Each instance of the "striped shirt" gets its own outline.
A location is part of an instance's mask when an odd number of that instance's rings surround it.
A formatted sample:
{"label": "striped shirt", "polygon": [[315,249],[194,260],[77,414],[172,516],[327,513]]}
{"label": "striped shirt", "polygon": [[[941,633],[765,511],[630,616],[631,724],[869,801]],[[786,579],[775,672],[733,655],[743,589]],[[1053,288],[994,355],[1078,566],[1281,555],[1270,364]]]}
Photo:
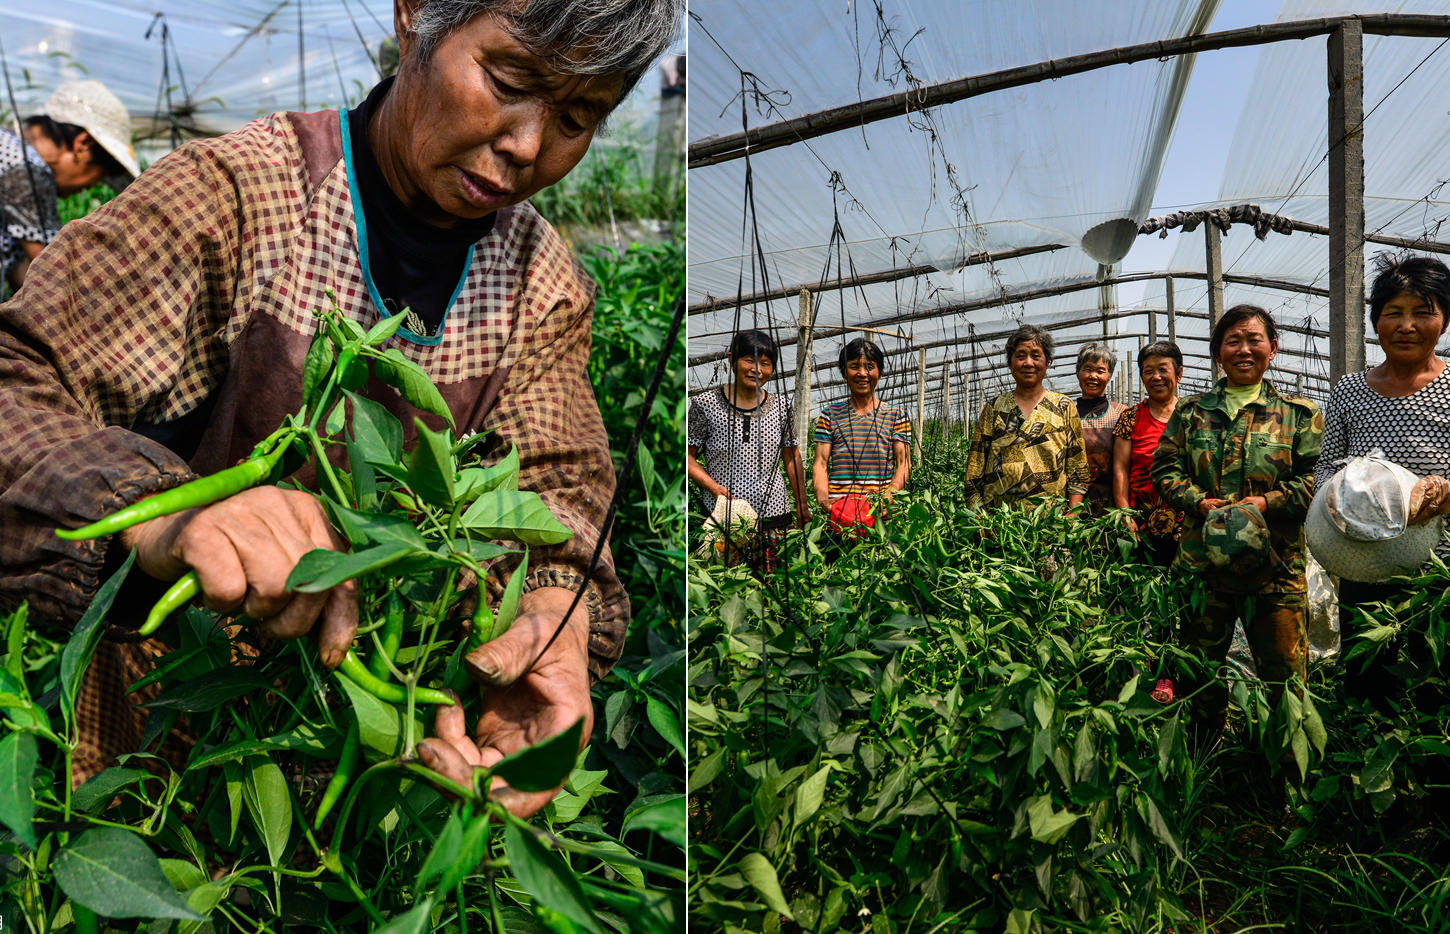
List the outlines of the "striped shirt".
{"label": "striped shirt", "polygon": [[[1421,389],[1405,397],[1385,397],[1369,386],[1364,372],[1348,374],[1334,387],[1326,408],[1322,452],[1314,470],[1316,489],[1328,482],[1350,457],[1363,456],[1378,446],[1389,460],[1419,477],[1434,475],[1450,477],[1450,365]],[[1450,562],[1450,527],[1435,551]]]}
{"label": "striped shirt", "polygon": [[817,419],[814,435],[817,444],[826,443],[831,445],[828,467],[828,488],[830,498],[835,499],[854,493],[867,494],[879,493],[888,486],[896,471],[895,441],[910,445],[912,426],[903,411],[880,402],[872,412],[857,413],[848,399],[828,406]]}

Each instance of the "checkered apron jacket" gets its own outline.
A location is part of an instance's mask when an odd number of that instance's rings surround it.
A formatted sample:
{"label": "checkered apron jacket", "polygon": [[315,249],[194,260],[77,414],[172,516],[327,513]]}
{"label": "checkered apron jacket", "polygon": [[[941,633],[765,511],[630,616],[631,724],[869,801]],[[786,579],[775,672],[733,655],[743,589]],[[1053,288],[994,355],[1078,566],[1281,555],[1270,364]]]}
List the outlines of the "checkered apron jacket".
{"label": "checkered apron jacket", "polygon": [[[67,227],[33,264],[23,291],[0,308],[0,606],[30,602],[32,620],[68,626],[77,620],[98,589],[111,540],[64,542],[52,530],[89,523],[145,496],[236,463],[301,404],[302,364],[330,288],[344,313],[367,328],[380,319],[361,270],[354,212],[336,112],[273,115],[220,138],[189,143],[153,165],[115,201]],[[488,458],[519,447],[521,488],[538,492],[574,537],[563,545],[533,550],[528,588],[580,584],[615,485],[607,439],[586,371],[594,289],[554,230],[526,203],[499,211],[493,230],[474,247],[471,266],[436,339],[395,337],[388,344],[423,367],[439,387],[461,433],[486,432]],[[83,743],[73,781],[81,781],[138,741],[144,715],[122,692],[159,649],[125,642],[146,607],[119,607],[82,697]],[[621,653],[629,610],[607,549],[584,594],[590,617],[589,670],[601,677]],[[215,406],[191,462],[127,427],[168,423],[194,411],[210,398]],[[375,380],[366,392],[399,417],[410,443],[415,414],[440,427]],[[497,599],[510,568],[495,566],[488,584]]]}

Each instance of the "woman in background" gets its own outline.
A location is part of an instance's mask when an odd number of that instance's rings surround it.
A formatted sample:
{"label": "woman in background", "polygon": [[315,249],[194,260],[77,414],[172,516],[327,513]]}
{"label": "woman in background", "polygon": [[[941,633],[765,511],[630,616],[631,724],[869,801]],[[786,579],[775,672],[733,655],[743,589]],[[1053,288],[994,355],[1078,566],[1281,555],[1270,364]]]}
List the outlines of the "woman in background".
{"label": "woman in background", "polygon": [[1164,503],[1153,484],[1150,473],[1154,452],[1178,401],[1176,391],[1183,372],[1182,351],[1172,342],[1158,341],[1139,350],[1138,365],[1147,398],[1128,408],[1119,418],[1114,431],[1113,482],[1114,506],[1137,511],[1137,515],[1128,520],[1130,529],[1140,534],[1142,544],[1151,560],[1160,566],[1167,566],[1174,558],[1184,518],[1181,511]]}
{"label": "woman in background", "polygon": [[1089,477],[1077,407],[1066,395],[1046,389],[1042,382],[1052,358],[1053,340],[1042,328],[1024,324],[1006,341],[1006,356],[1016,387],[993,400],[984,409],[973,430],[965,478],[968,505],[1013,505],[1038,496],[1066,496],[1068,508],[1079,506],[1087,491]]}
{"label": "woman in background", "polygon": [[1103,342],[1092,342],[1083,346],[1078,353],[1076,372],[1081,394],[1076,406],[1082,433],[1089,478],[1086,499],[1091,515],[1102,515],[1113,503],[1113,431],[1126,406],[1105,396],[1116,365],[1116,354]]}
{"label": "woman in background", "polygon": [[[714,514],[718,498],[748,501],[758,518],[754,540],[744,546],[746,556],[767,560],[770,548],[793,522],[803,528],[807,515],[801,456],[795,435],[791,405],[785,398],[764,388],[778,361],[778,346],[767,333],[755,329],[737,332],[728,350],[732,380],[692,401],[687,418],[687,471],[690,478],[706,492],[705,515]],[[786,478],[791,490],[787,497]]]}

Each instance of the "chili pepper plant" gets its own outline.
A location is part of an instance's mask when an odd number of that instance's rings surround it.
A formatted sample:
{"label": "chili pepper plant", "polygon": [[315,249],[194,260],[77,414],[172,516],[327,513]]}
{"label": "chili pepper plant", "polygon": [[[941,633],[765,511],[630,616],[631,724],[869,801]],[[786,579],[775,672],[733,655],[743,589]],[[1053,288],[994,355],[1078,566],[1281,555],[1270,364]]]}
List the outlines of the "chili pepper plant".
{"label": "chili pepper plant", "polygon": [[[459,666],[468,649],[507,630],[518,605],[530,547],[558,543],[570,536],[535,493],[518,489],[518,452],[481,460],[486,438],[454,436],[447,407],[422,370],[385,345],[404,317],[387,318],[368,331],[333,310],[324,312],[305,364],[303,405],[241,465],[150,500],[72,535],[104,535],[148,518],[221,498],[257,482],[283,482],[305,464],[317,472],[317,496],[352,550],[307,553],[287,580],[290,590],[319,593],[348,580],[358,583],[360,620],[356,647],[334,673],[320,667],[307,641],[264,644],[243,623],[185,603],[195,592],[195,577],[177,582],[146,624],[160,634],[153,671],[132,685],[148,712],[141,747],[74,790],[69,779],[77,739],[76,708],[81,679],[105,631],[109,611],[133,559],[103,586],[85,616],[63,642],[31,630],[24,608],[8,617],[0,703],[9,731],[0,744],[0,822],[10,832],[0,846],[5,868],[0,913],[6,931],[125,930],[662,931],[676,928],[682,915],[683,802],[678,794],[642,795],[606,828],[598,801],[616,793],[613,776],[580,753],[581,725],[480,771],[471,787],[456,786],[412,760],[438,705],[460,703],[472,715],[481,700]],[[565,788],[533,823],[516,819],[488,794],[494,778],[523,791]],[[385,407],[358,393],[372,376],[434,420],[415,419],[417,444],[405,451],[402,424]]]}

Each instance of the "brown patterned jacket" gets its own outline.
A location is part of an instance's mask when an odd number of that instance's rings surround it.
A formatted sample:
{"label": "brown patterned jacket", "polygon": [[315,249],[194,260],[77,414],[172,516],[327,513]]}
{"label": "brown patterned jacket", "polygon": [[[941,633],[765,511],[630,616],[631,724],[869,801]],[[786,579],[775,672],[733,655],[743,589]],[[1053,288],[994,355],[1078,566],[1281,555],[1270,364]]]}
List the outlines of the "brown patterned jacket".
{"label": "brown patterned jacket", "polygon": [[[220,138],[189,143],[152,166],[115,201],[65,229],[33,264],[24,289],[0,309],[0,606],[29,600],[33,619],[73,624],[96,592],[110,540],[64,543],[52,529],[83,525],[147,495],[236,462],[301,404],[301,366],[329,288],[345,313],[367,327],[379,319],[361,270],[354,213],[336,112],[273,115]],[[534,550],[529,586],[579,585],[615,485],[607,440],[586,370],[594,288],[552,228],[526,203],[499,212],[492,232],[474,248],[471,267],[435,345],[396,337],[389,343],[429,372],[454,414],[458,432],[486,432],[493,455],[519,446],[522,488],[537,491],[575,536],[564,545]],[[589,668],[596,678],[606,672],[621,651],[629,609],[607,550],[585,593],[591,621]],[[173,422],[203,405],[213,406],[191,462],[129,428]],[[389,388],[374,382],[367,392],[400,417],[410,442],[415,411]],[[498,588],[507,569],[496,568],[489,587]]]}

